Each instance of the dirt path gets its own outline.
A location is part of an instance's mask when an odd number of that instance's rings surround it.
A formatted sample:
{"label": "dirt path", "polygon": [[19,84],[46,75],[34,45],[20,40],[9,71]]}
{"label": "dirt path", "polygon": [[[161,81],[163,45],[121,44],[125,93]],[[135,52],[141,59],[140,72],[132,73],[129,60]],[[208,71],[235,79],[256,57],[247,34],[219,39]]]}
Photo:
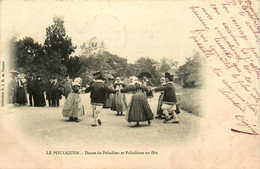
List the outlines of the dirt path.
{"label": "dirt path", "polygon": [[[12,105],[8,105],[10,108],[3,115],[4,121],[9,121],[15,124],[16,127],[31,141],[48,146],[53,146],[58,145],[62,146],[75,145],[80,145],[84,146],[95,145],[97,146],[102,145],[115,145],[126,146],[130,145],[135,146],[140,146],[144,143],[146,146],[153,145],[166,145],[171,144],[174,142],[185,142],[190,140],[196,136],[200,118],[196,116],[187,113],[183,111],[179,114],[180,122],[179,124],[164,124],[163,120],[157,119],[152,120],[151,126],[148,126],[146,122],[141,123],[141,127],[133,127],[134,123],[128,123],[125,118],[125,116],[115,116],[116,113],[108,109],[103,109],[101,117],[103,125],[96,127],[91,127],[91,123],[93,122],[92,114],[90,105],[89,94],[82,94],[81,97],[87,114],[80,118],[80,123],[70,122],[66,122],[67,118],[62,117],[62,107],[64,103],[64,98],[61,102],[61,106],[57,108],[44,107],[40,108],[36,107],[13,107]],[[150,103],[153,112],[156,112],[158,94],[155,94],[155,96]],[[128,102],[130,97],[128,94],[127,96]]]}

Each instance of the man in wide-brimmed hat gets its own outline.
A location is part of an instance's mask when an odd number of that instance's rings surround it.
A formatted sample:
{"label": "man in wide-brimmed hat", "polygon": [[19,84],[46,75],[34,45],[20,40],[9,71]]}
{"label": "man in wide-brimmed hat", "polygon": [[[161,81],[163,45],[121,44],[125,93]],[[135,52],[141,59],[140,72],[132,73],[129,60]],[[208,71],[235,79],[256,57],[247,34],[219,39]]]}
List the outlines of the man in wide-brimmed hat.
{"label": "man in wide-brimmed hat", "polygon": [[173,75],[169,74],[171,73],[166,72],[165,75],[166,84],[164,86],[158,87],[154,89],[156,92],[159,91],[164,91],[164,97],[163,95],[162,105],[161,107],[163,111],[163,115],[164,113],[166,116],[165,122],[167,122],[171,120],[171,118],[169,114],[172,113],[173,115],[173,123],[179,123],[179,120],[177,115],[175,111],[176,111],[177,100],[175,86],[174,88],[173,81]]}
{"label": "man in wide-brimmed hat", "polygon": [[90,86],[85,89],[85,92],[91,92],[90,96],[91,100],[92,109],[94,113],[94,122],[92,125],[93,127],[99,125],[97,124],[101,125],[100,114],[102,110],[103,106],[103,103],[105,99],[106,94],[111,93],[116,93],[116,90],[112,89],[110,89],[104,84],[104,80],[106,80],[106,79],[105,75],[99,72],[94,74],[93,74],[95,81]]}

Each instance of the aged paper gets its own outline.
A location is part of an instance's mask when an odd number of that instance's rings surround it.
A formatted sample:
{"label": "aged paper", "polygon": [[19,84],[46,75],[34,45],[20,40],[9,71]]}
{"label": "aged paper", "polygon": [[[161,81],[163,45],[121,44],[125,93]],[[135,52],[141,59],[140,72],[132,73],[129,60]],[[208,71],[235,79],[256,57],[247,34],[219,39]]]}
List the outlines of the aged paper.
{"label": "aged paper", "polygon": [[[1,1],[0,19],[1,55],[1,101],[0,124],[0,168],[184,168],[205,169],[218,168],[237,169],[241,168],[256,169],[260,167],[259,158],[259,101],[260,97],[259,86],[260,71],[259,62],[260,58],[259,49],[259,0],[237,0],[153,1],[57,1],[36,1]],[[15,36],[19,39],[29,36],[43,45],[45,37],[45,27],[52,25],[52,16],[63,16],[67,32],[72,37],[73,43],[79,47],[85,40],[96,36],[105,41],[109,50],[121,57],[127,58],[132,63],[141,56],[148,56],[158,60],[163,57],[174,58],[183,64],[187,56],[192,55],[193,51],[198,51],[205,60],[203,75],[205,78],[204,87],[200,95],[202,116],[189,118],[181,114],[180,125],[157,123],[161,128],[156,129],[156,123],[152,125],[146,134],[142,136],[137,130],[129,127],[126,121],[121,121],[117,131],[111,132],[114,128],[109,126],[109,122],[98,128],[91,128],[90,108],[87,102],[88,115],[80,123],[70,130],[65,129],[61,112],[48,121],[43,111],[50,111],[55,114],[57,109],[30,109],[26,107],[16,107],[7,103],[8,95],[8,68],[10,53],[10,39]],[[120,135],[121,125],[125,133]],[[95,133],[90,137],[84,137],[90,133]],[[145,127],[141,127],[142,132],[146,131]],[[77,50],[75,55],[79,54],[81,50]]]}

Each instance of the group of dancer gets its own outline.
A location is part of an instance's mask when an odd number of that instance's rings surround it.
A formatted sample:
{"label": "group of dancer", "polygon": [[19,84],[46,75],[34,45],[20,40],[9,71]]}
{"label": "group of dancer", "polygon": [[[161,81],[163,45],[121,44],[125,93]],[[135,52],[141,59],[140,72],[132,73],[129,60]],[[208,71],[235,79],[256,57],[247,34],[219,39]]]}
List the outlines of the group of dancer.
{"label": "group of dancer", "polygon": [[[153,98],[153,92],[161,92],[161,94],[158,101],[157,116],[156,118],[165,118],[164,123],[180,123],[177,114],[180,113],[177,105],[177,101],[175,88],[173,84],[173,76],[166,72],[165,77],[161,79],[161,87],[154,87],[152,83],[148,79],[149,73],[144,72],[139,75],[139,79],[142,79],[142,81],[138,81],[137,77],[130,77],[130,84],[126,85],[121,81],[120,77],[117,77],[113,86],[108,80],[106,76],[102,73],[99,72],[92,75],[94,79],[92,83],[85,88],[80,89],[80,84],[77,82],[72,82],[72,92],[68,96],[65,102],[62,113],[64,117],[69,117],[69,121],[79,122],[79,117],[84,115],[85,111],[79,95],[79,91],[90,92],[91,105],[93,114],[94,121],[91,125],[94,127],[102,124],[101,117],[101,112],[103,108],[110,108],[118,113],[115,115],[122,115],[126,110],[126,118],[128,122],[136,122],[135,126],[139,126],[141,122],[148,122],[148,125],[150,125],[154,115],[149,104],[149,99]],[[131,93],[131,98],[129,103],[127,103],[125,93]]]}

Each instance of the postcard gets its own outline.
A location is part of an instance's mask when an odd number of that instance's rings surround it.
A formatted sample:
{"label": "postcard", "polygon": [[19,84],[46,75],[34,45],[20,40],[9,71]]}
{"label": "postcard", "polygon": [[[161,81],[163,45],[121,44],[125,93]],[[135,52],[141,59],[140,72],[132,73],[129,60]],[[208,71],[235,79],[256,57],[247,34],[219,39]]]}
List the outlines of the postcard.
{"label": "postcard", "polygon": [[260,167],[259,152],[259,106],[260,100],[259,81],[260,75],[259,58],[259,0],[218,0],[126,1],[100,1],[52,0],[48,1],[32,0],[11,1],[3,0],[0,4],[0,53],[1,91],[0,128],[0,168],[142,168],[197,169],[256,169]]}

